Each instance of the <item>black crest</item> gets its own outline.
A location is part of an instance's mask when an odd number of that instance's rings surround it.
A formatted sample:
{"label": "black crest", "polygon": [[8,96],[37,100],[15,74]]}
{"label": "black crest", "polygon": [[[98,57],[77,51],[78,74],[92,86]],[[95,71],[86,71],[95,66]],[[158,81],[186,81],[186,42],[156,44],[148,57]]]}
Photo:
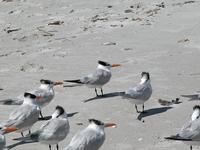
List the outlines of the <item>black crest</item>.
{"label": "black crest", "polygon": [[59,112],[59,115],[56,117],[58,117],[64,113],[66,111],[63,109],[64,108],[58,105],[57,107],[56,105],[56,110],[60,111]]}
{"label": "black crest", "polygon": [[36,97],[36,95],[26,92],[24,93],[24,97],[29,97],[33,99],[37,98]]}
{"label": "black crest", "polygon": [[50,80],[41,79],[40,82],[42,84],[52,84],[54,83]]}
{"label": "black crest", "polygon": [[112,66],[108,63],[103,61],[101,61],[99,59],[98,64],[100,64],[104,66]]}
{"label": "black crest", "polygon": [[92,122],[96,124],[97,125],[103,125],[105,124],[101,121],[94,119],[89,119],[89,122],[92,123]]}
{"label": "black crest", "polygon": [[198,109],[200,109],[200,105],[195,105],[193,108],[193,110]]}
{"label": "black crest", "polygon": [[142,78],[145,74],[146,75],[148,80],[150,79],[150,75],[149,72],[142,72],[141,74]]}

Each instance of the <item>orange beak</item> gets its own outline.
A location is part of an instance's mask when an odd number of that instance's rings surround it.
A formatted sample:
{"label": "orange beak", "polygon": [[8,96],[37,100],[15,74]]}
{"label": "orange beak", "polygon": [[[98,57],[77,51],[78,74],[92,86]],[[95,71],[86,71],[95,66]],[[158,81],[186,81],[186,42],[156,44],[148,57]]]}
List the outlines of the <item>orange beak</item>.
{"label": "orange beak", "polygon": [[121,64],[112,64],[111,67],[117,67],[121,66]]}
{"label": "orange beak", "polygon": [[58,82],[54,82],[54,86],[58,85],[62,85],[64,83],[61,81],[56,81]]}
{"label": "orange beak", "polygon": [[11,127],[6,127],[2,130],[6,133],[8,133],[13,132],[19,129],[13,126]]}
{"label": "orange beak", "polygon": [[105,122],[104,127],[116,128],[118,126],[114,123],[106,123]]}

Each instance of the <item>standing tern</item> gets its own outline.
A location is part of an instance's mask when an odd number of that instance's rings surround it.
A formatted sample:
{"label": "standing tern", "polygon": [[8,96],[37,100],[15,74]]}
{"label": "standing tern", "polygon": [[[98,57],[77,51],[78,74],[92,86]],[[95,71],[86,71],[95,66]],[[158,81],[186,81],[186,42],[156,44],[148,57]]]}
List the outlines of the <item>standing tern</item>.
{"label": "standing tern", "polygon": [[[63,140],[65,139],[69,132],[70,127],[69,124],[67,116],[67,114],[63,108],[64,107],[58,106],[57,106],[55,111],[52,115],[52,119],[48,121],[43,125],[42,125],[40,129],[35,132],[24,137],[13,139],[15,140],[24,141],[24,145],[26,141],[29,143],[40,142],[40,143],[49,145],[49,149],[51,150],[51,145],[56,145],[57,150],[59,150],[59,148],[58,143]],[[16,145],[18,144],[13,144]]]}
{"label": "standing tern", "polygon": [[0,123],[1,129],[5,134],[8,133],[16,131],[17,132],[21,132],[22,137],[25,130],[29,130],[30,133],[30,127],[31,129],[32,125],[38,121],[39,113],[40,113],[40,109],[36,103],[36,95],[34,95],[30,93],[25,93],[24,95],[24,99],[23,104],[18,107],[18,108],[11,112],[10,116],[9,114],[9,119],[1,124]]}
{"label": "standing tern", "polygon": [[144,103],[151,97],[152,93],[152,89],[150,81],[150,76],[148,72],[142,72],[141,75],[141,79],[140,83],[136,86],[135,87],[131,87],[127,90],[123,96],[123,98],[127,99],[136,106],[135,107],[135,108],[138,114],[140,112],[139,110],[138,112],[137,105],[141,105],[142,103],[143,107],[143,111],[141,112],[144,112]]}
{"label": "standing tern", "polygon": [[[60,85],[64,83],[62,82],[54,82],[50,80],[46,80],[42,79],[40,81],[41,84],[40,87],[34,90],[30,91],[28,91],[28,93],[32,93],[32,94],[36,95],[36,100],[37,98],[36,104],[41,108],[42,108],[50,103],[52,99],[53,99],[55,94],[54,91],[53,87],[57,85]],[[0,103],[0,104],[9,105],[21,105],[23,102],[23,95],[21,95],[16,98],[12,99],[1,100]],[[41,111],[40,113],[41,117],[43,118]]]}
{"label": "standing tern", "polygon": [[118,64],[112,64],[112,65],[106,62],[102,61],[98,61],[98,65],[94,73],[88,75],[81,78],[82,79],[72,80],[64,80],[64,82],[69,82],[81,84],[85,85],[90,88],[94,88],[95,90],[96,96],[99,96],[97,92],[97,88],[100,88],[101,89],[101,93],[103,97],[103,88],[102,90],[103,85],[104,85],[110,81],[111,75],[111,67],[117,67],[122,65]]}
{"label": "standing tern", "polygon": [[165,139],[171,140],[175,140],[184,142],[186,144],[190,145],[190,150],[192,150],[192,145],[200,145],[200,118],[199,120],[200,114],[200,106],[198,105],[197,105],[193,107],[193,113],[192,113],[190,121],[185,124],[181,129],[178,134],[168,137],[165,137]]}
{"label": "standing tern", "polygon": [[94,119],[89,119],[90,125],[89,123],[88,127],[76,134],[72,139],[70,143],[65,149],[66,150],[97,150],[101,147],[105,140],[105,133],[104,128],[107,127],[116,127],[116,124],[112,123],[104,123],[98,120]]}

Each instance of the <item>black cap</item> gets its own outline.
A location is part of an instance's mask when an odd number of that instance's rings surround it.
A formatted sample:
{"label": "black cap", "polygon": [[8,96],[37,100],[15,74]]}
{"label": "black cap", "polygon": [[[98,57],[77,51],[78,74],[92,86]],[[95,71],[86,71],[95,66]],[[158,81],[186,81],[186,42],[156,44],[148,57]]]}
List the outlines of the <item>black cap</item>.
{"label": "black cap", "polygon": [[36,97],[36,95],[26,92],[24,93],[24,97],[29,97],[33,99],[37,98]]}
{"label": "black cap", "polygon": [[200,105],[195,105],[193,108],[193,110],[198,109],[200,109]]}
{"label": "black cap", "polygon": [[89,122],[92,123],[92,122],[96,124],[97,125],[103,125],[105,124],[101,121],[94,119],[89,119]]}
{"label": "black cap", "polygon": [[41,79],[40,82],[42,84],[52,84],[54,83],[50,80]]}
{"label": "black cap", "polygon": [[104,66],[111,66],[109,63],[99,60],[98,63]]}
{"label": "black cap", "polygon": [[147,79],[150,79],[150,75],[149,72],[142,72],[141,74],[142,78],[144,75],[147,75]]}
{"label": "black cap", "polygon": [[64,113],[66,111],[63,109],[64,108],[58,105],[56,106],[56,110],[60,111],[59,112],[59,115],[56,117],[58,117]]}

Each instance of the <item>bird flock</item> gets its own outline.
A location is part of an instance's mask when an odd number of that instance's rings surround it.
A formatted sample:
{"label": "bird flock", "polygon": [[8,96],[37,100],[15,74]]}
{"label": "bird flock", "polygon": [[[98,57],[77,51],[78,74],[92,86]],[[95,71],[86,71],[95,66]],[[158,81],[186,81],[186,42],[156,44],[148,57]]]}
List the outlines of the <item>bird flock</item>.
{"label": "bird flock", "polygon": [[[52,145],[56,145],[56,149],[59,150],[59,142],[65,139],[70,131],[70,127],[67,113],[62,106],[56,106],[54,111],[50,117],[44,117],[42,113],[42,108],[46,107],[53,99],[55,95],[54,90],[54,86],[61,85],[65,83],[73,83],[74,86],[79,85],[84,85],[90,88],[94,89],[97,97],[104,96],[103,86],[110,81],[111,77],[111,68],[122,66],[119,64],[111,64],[107,62],[102,61],[98,61],[98,65],[95,71],[92,73],[79,79],[68,80],[58,81],[54,81],[42,79],[40,81],[41,85],[36,89],[31,91],[27,91],[15,98],[10,98],[2,100],[0,102],[1,105],[19,105],[16,109],[11,112],[7,120],[0,122],[0,150],[7,149],[11,149],[18,146],[30,143],[34,143],[38,142],[42,144],[46,144],[50,150],[52,149]],[[89,124],[86,128],[74,135],[70,142],[63,150],[97,150],[101,147],[105,140],[105,133],[104,129],[108,127],[112,128],[118,126],[114,123],[105,123],[99,120],[91,118],[93,119],[88,119]],[[144,103],[149,100],[152,94],[152,89],[150,79],[150,74],[147,72],[141,72],[141,81],[135,86],[131,87],[123,93],[122,91],[119,95],[123,99],[127,99],[130,103],[134,105],[137,113],[149,113],[145,111]],[[193,109],[193,113],[191,116],[191,120],[185,124],[182,128],[176,135],[165,137],[165,139],[170,140],[178,140],[190,145],[190,150],[192,150],[192,145],[199,145],[200,135],[200,106],[196,105]],[[6,142],[5,135],[13,132],[17,132],[21,134],[21,136],[12,140],[16,141],[13,145],[6,146]],[[32,126],[40,120],[45,120],[44,124],[37,130],[33,132],[31,130]],[[196,97],[193,95],[182,95],[190,98]],[[142,109],[140,112],[138,109],[138,105],[142,105]],[[96,90],[100,89],[101,94]],[[24,132],[28,132],[26,136]]]}

